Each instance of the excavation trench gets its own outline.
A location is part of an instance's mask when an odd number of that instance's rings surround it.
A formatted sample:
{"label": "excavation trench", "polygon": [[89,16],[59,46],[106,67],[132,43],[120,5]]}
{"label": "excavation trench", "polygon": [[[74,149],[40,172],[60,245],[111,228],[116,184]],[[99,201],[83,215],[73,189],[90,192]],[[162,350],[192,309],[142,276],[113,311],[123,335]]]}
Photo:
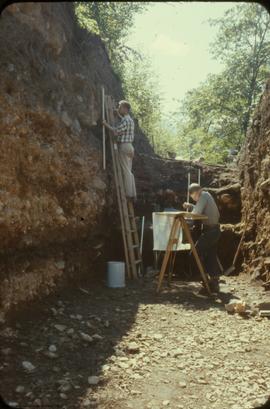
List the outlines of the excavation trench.
{"label": "excavation trench", "polygon": [[[146,217],[143,254],[145,267],[153,265],[153,251],[152,212],[171,207],[179,209],[186,199],[187,175],[191,172],[191,181],[196,182],[200,168],[202,186],[214,196],[221,213],[222,234],[219,245],[219,258],[225,269],[230,266],[243,229],[247,226],[245,238],[235,272],[249,273],[226,279],[222,299],[201,299],[194,294],[199,276],[188,275],[186,254],[179,254],[172,288],[156,296],[156,281],[128,282],[126,289],[113,291],[105,286],[106,261],[124,258],[119,219],[109,149],[106,153],[107,170],[102,169],[101,87],[117,101],[124,98],[121,82],[113,70],[106,50],[100,38],[78,27],[71,3],[23,3],[10,5],[1,16],[0,39],[1,56],[0,111],[0,264],[1,394],[8,400],[24,408],[46,406],[67,408],[90,407],[121,409],[170,407],[174,408],[215,407],[221,409],[230,409],[234,403],[247,402],[250,406],[257,395],[264,399],[268,385],[265,374],[269,373],[266,356],[270,356],[268,337],[269,322],[257,316],[246,320],[237,315],[229,316],[223,307],[230,299],[237,297],[259,302],[267,298],[261,286],[249,283],[249,275],[263,279],[267,288],[270,279],[269,210],[270,162],[269,158],[270,112],[269,82],[260,102],[237,164],[225,166],[209,166],[204,163],[165,159],[156,155],[136,120],[134,172],[138,191],[136,215]],[[198,383],[198,372],[204,373]]]}

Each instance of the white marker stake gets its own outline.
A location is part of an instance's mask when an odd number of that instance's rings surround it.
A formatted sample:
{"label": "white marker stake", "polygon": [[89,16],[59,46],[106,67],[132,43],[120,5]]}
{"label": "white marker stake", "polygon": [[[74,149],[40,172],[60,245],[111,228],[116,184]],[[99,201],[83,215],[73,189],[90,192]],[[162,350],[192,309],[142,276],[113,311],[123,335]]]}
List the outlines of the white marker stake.
{"label": "white marker stake", "polygon": [[[106,167],[106,151],[105,134],[105,127],[103,124],[102,128],[102,132],[103,146],[103,168],[105,171]],[[105,118],[105,98],[104,87],[103,85],[101,90],[102,92],[102,119],[104,122]]]}
{"label": "white marker stake", "polygon": [[201,170],[199,167],[198,172],[198,183],[200,186],[201,176]]}
{"label": "white marker stake", "polygon": [[188,180],[187,195],[187,203],[189,203],[189,192],[190,178],[190,171],[188,174]]}

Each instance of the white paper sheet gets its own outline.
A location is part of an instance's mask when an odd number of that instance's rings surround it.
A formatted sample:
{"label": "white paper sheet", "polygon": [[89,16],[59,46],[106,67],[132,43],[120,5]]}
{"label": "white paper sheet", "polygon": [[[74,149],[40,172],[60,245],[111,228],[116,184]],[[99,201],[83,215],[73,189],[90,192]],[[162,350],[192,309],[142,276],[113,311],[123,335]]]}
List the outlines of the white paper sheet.
{"label": "white paper sheet", "polygon": [[[174,218],[172,213],[170,216],[167,211],[162,214],[162,212],[152,212],[153,228],[153,238],[154,246],[153,251],[166,251],[171,230]],[[173,251],[190,250],[190,243],[182,243],[183,237],[183,232],[181,228],[179,233],[179,228],[176,234],[175,238],[179,237],[178,246],[174,245]]]}

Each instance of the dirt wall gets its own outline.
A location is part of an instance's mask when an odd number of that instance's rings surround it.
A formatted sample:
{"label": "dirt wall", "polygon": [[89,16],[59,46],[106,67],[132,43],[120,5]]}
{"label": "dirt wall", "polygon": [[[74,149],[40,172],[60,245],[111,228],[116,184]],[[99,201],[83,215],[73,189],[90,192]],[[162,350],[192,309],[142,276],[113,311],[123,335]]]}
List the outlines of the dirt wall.
{"label": "dirt wall", "polygon": [[100,136],[100,86],[104,83],[107,93],[118,98],[122,97],[121,85],[112,70],[104,47],[99,39],[79,29],[75,21],[72,3],[26,3],[10,5],[1,15],[0,36],[1,51],[0,61],[1,71],[0,94],[0,127],[1,131],[0,150],[0,231],[1,245],[0,282],[1,307],[6,310],[13,304],[50,290],[66,276],[80,277],[81,273],[90,274],[93,261],[101,257],[104,249],[104,239],[109,232],[107,219],[114,199],[111,193],[111,175],[101,169],[102,154]]}
{"label": "dirt wall", "polygon": [[254,275],[254,278],[262,277],[267,282],[270,278],[270,243],[269,239],[270,235],[270,173],[270,82],[268,81],[266,88],[254,115],[252,123],[249,129],[245,144],[243,147],[239,164],[241,172],[240,175],[242,186],[241,194],[243,206],[242,219],[242,232],[246,227],[244,244],[242,249],[244,258],[242,267],[244,271]]}

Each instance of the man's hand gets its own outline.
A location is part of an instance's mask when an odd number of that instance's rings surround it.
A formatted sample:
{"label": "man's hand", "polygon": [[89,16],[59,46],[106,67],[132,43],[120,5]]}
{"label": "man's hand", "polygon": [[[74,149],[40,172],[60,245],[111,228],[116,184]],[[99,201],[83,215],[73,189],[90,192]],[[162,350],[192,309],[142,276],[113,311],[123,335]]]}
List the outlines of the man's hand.
{"label": "man's hand", "polygon": [[186,210],[191,210],[192,209],[192,205],[189,203],[185,202],[184,204],[183,202],[183,208]]}
{"label": "man's hand", "polygon": [[115,129],[104,120],[102,120],[102,125],[106,127],[106,128],[112,132],[113,132],[114,136],[115,134]]}

